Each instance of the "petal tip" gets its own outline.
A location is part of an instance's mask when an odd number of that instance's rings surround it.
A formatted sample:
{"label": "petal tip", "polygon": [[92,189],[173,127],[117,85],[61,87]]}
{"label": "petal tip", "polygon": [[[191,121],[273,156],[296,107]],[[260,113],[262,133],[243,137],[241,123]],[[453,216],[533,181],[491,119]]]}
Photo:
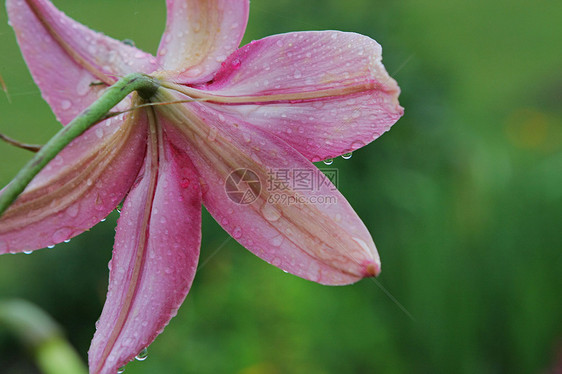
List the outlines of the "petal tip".
{"label": "petal tip", "polygon": [[380,274],[381,270],[381,265],[380,263],[373,260],[372,260],[365,263],[364,262],[363,269],[363,276],[366,277],[376,277]]}

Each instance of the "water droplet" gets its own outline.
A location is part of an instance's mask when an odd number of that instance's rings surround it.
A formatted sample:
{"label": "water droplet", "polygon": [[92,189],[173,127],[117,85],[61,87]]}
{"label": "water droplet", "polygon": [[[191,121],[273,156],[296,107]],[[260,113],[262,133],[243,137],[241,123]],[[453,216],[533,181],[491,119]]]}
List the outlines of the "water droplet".
{"label": "water droplet", "polygon": [[302,77],[302,73],[298,70],[296,72],[295,70],[294,77],[296,79],[300,79]]}
{"label": "water droplet", "polygon": [[31,251],[23,251],[23,253],[27,255],[32,253],[34,251],[29,250]]}
{"label": "water droplet", "polygon": [[333,159],[329,158],[331,159],[327,159],[323,161],[325,165],[332,165],[333,163]]}
{"label": "water droplet", "polygon": [[148,355],[148,350],[149,349],[145,348],[139,352],[139,354],[134,358],[139,361],[143,361],[147,359]]}
{"label": "water droplet", "polygon": [[51,245],[47,246],[47,248],[51,249],[55,247],[55,245]]}
{"label": "water droplet", "polygon": [[103,218],[99,221],[101,222],[105,222],[106,220],[106,218]]}
{"label": "water droplet", "polygon": [[350,153],[346,153],[342,155],[342,158],[348,160],[346,159],[350,159],[352,156],[352,152],[348,152]]}
{"label": "water droplet", "polygon": [[79,211],[79,209],[77,205],[71,205],[66,211],[67,214],[71,217],[76,217],[78,215]]}
{"label": "water droplet", "polygon": [[355,150],[364,146],[365,144],[364,142],[360,141],[356,141],[352,143],[351,146],[352,149]]}
{"label": "water droplet", "polygon": [[235,239],[240,239],[242,236],[242,231],[240,227],[235,227],[233,231],[232,236]]}
{"label": "water droplet", "polygon": [[63,241],[68,239],[71,233],[71,229],[67,228],[68,227],[63,227],[55,232],[52,237],[52,240],[56,243],[58,243],[63,242]]}
{"label": "water droplet", "polygon": [[123,366],[119,368],[118,367],[117,374],[121,374],[125,372],[125,366]]}
{"label": "water droplet", "polygon": [[284,239],[282,235],[278,235],[270,240],[272,246],[273,245],[275,247],[280,247],[283,242]]}
{"label": "water droplet", "polygon": [[82,77],[80,79],[77,84],[76,89],[77,94],[81,96],[85,96],[90,90],[90,85],[93,79],[93,78],[90,73],[84,73]]}
{"label": "water droplet", "polygon": [[186,188],[188,188],[190,184],[190,180],[189,179],[184,177],[185,178],[182,178],[180,182],[180,186],[185,189]]}
{"label": "water droplet", "polygon": [[61,107],[64,111],[65,110],[69,109],[72,105],[70,101],[68,100],[64,100],[62,101],[61,102]]}
{"label": "water droplet", "polygon": [[64,240],[64,243],[68,243],[72,240],[70,239],[66,239],[68,240]]}
{"label": "water droplet", "polygon": [[211,141],[215,141],[217,137],[218,131],[219,130],[215,127],[211,127],[210,130],[208,137],[208,140]]}
{"label": "water droplet", "polygon": [[129,46],[134,47],[135,47],[135,42],[133,40],[129,39],[125,39],[121,41],[123,42],[122,43]]}
{"label": "water droplet", "polygon": [[236,59],[233,59],[231,63],[231,67],[236,70],[240,68],[241,64],[241,62],[238,58],[234,58]]}
{"label": "water droplet", "polygon": [[99,140],[100,139],[104,136],[102,135],[104,135],[103,128],[99,127],[98,126],[95,130],[95,134]]}
{"label": "water droplet", "polygon": [[262,205],[261,212],[262,214],[265,219],[271,222],[275,222],[281,218],[281,214],[275,207],[270,204],[266,202],[263,206]]}

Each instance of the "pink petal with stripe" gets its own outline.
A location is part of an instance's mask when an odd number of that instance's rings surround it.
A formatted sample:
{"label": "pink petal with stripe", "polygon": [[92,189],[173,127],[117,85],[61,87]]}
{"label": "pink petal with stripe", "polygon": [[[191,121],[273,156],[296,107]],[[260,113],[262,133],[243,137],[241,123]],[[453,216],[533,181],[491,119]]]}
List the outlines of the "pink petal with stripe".
{"label": "pink petal with stripe", "polygon": [[205,82],[211,79],[226,58],[237,49],[243,37],[248,19],[249,11],[249,0],[167,0],[167,25],[158,50],[158,57],[163,69],[170,71],[170,78],[179,83],[190,83]]}
{"label": "pink petal with stripe", "polygon": [[394,80],[389,76],[381,62],[382,52],[380,45],[370,38],[358,34],[333,31],[317,32],[299,32],[272,36],[253,42],[237,51],[227,59],[211,84],[199,87],[211,96],[231,105],[216,108],[275,134],[312,161],[318,161],[353,151],[369,143],[388,130],[404,113],[398,102],[399,88]]}
{"label": "pink petal with stripe", "polygon": [[138,72],[150,73],[158,68],[156,58],[140,50],[92,30],[66,16],[46,0],[7,0],[7,9],[11,25],[15,31],[20,48],[36,84],[40,87],[43,97],[49,104],[60,122],[66,124],[97,99],[109,85],[129,73]]}
{"label": "pink petal with stripe", "polygon": [[[185,139],[185,146],[180,142],[177,146],[186,149],[201,177],[204,205],[222,227],[235,239],[252,252],[273,265],[304,278],[324,284],[348,284],[367,276],[374,276],[380,272],[380,260],[369,232],[346,200],[318,169],[284,141],[250,125],[211,110],[200,104],[159,107],[158,111],[167,118],[166,131],[177,135],[170,137],[176,141],[182,135]],[[304,175],[312,179],[312,185],[299,186],[299,178]],[[284,184],[289,187],[278,190],[271,189]]]}
{"label": "pink petal with stripe", "polygon": [[109,214],[122,200],[134,181],[145,155],[147,126],[145,112],[135,112],[128,115],[126,120],[114,119],[98,124],[76,139],[48,164],[33,180],[15,202],[0,218],[0,253],[29,251],[60,243],[73,237],[92,227]]}
{"label": "pink petal with stripe", "polygon": [[90,372],[94,374],[113,374],[153,341],[176,313],[188,292],[195,275],[199,253],[201,234],[201,198],[198,178],[185,154],[171,146],[165,141],[151,147],[138,183],[127,197],[118,223],[113,257],[110,263],[110,278],[107,299],[89,351]]}

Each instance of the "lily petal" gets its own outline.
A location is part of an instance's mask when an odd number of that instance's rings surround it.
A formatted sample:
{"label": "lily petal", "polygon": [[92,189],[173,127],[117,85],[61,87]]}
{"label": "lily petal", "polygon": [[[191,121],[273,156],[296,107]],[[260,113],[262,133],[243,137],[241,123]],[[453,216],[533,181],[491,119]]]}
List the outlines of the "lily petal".
{"label": "lily petal", "polygon": [[388,130],[404,113],[398,102],[399,88],[395,80],[389,76],[381,62],[382,50],[378,42],[359,34],[334,31],[318,32],[300,32],[272,36],[253,42],[237,51],[226,60],[212,83],[200,89],[209,90],[209,97],[215,96],[224,102],[238,105],[222,106],[221,110],[239,113],[238,117],[263,128],[284,140],[310,160],[315,162],[353,151],[367,144]]}
{"label": "lily petal", "polygon": [[201,198],[198,178],[186,155],[163,141],[158,148],[152,143],[139,181],[127,197],[118,223],[113,257],[110,263],[110,278],[107,299],[89,351],[90,372],[97,374],[114,374],[118,369],[151,343],[176,313],[188,292],[195,274],[199,254],[201,230]]}
{"label": "lily petal", "polygon": [[[348,284],[367,276],[377,275],[380,270],[380,261],[370,234],[346,200],[318,169],[284,141],[257,128],[206,108],[204,104],[194,103],[158,108],[159,112],[169,120],[165,131],[181,133],[189,144],[177,146],[187,150],[204,183],[202,187],[204,205],[222,227],[245,247],[261,258],[286,271],[301,277],[324,284]],[[299,187],[301,177],[310,178],[310,183]],[[180,122],[183,126],[172,127]]]}
{"label": "lily petal", "polygon": [[174,81],[181,83],[190,83],[205,82],[212,78],[224,60],[239,46],[245,31],[249,14],[249,0],[167,0],[167,25],[158,50],[158,58],[164,70],[174,71]]}
{"label": "lily petal", "polygon": [[132,184],[142,164],[145,155],[147,126],[144,114],[136,111],[128,115],[125,122],[117,118],[98,124],[72,142],[39,173],[15,202],[0,218],[0,253],[26,251],[42,248],[65,241],[92,227],[109,214],[124,197]]}
{"label": "lily petal", "polygon": [[7,0],[7,9],[10,21],[15,31],[19,45],[36,84],[40,87],[43,97],[49,104],[60,122],[66,124],[92,103],[110,85],[126,74],[136,72],[150,73],[158,68],[156,58],[138,49],[94,31],[71,19],[57,9],[48,0]]}

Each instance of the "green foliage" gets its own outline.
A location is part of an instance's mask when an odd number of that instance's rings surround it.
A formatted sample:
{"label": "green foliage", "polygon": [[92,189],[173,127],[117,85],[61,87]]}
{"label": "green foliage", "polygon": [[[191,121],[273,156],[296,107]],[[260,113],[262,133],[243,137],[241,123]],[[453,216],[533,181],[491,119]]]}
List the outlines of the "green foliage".
{"label": "green foliage", "polygon": [[[127,373],[237,373],[241,374],[284,373],[542,373],[551,368],[562,349],[562,234],[562,106],[561,2],[487,1],[452,2],[445,0],[412,1],[348,0],[267,1],[253,0],[246,42],[275,33],[314,29],[339,29],[367,34],[383,44],[385,65],[402,87],[401,104],[407,109],[404,117],[387,135],[345,160],[337,159],[332,166],[340,168],[340,187],[372,232],[383,259],[383,272],[378,281],[414,316],[412,321],[371,279],[343,288],[323,287],[291,276],[257,259],[231,240],[218,252],[214,252],[228,236],[205,214],[201,264],[191,294],[175,319],[150,348],[147,361],[128,364]],[[0,297],[23,297],[34,302],[54,316],[84,359],[104,299],[115,217],[67,243],[29,255],[0,256]],[[31,80],[2,10],[0,14],[0,72],[10,92],[11,104],[0,91],[0,131],[28,143],[46,142],[59,128]],[[155,52],[164,23],[164,2],[151,0],[59,0],[54,3],[77,20],[119,39],[132,38],[138,47]],[[0,329],[0,372],[5,373],[37,373],[25,351],[8,333]],[[30,156],[25,152],[0,143],[0,184],[7,183]]]}

